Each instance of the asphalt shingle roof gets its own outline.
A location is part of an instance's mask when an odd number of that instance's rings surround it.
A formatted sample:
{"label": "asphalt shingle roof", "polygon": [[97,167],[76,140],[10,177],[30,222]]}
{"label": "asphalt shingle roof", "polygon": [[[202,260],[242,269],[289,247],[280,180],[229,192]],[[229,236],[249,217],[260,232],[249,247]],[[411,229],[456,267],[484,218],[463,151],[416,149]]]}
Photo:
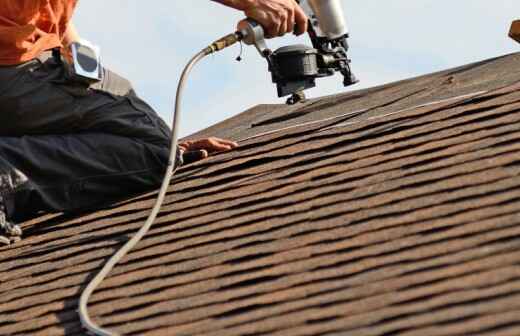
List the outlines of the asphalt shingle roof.
{"label": "asphalt shingle roof", "polygon": [[[318,99],[295,107],[262,105],[197,134],[242,139],[241,148],[184,168],[177,175],[158,220],[147,237],[113,272],[91,299],[91,315],[104,326],[128,334],[151,335],[520,335],[520,54],[515,54],[382,87]],[[0,248],[0,335],[83,335],[76,311],[79,294],[93,274],[120,245],[140,227],[154,201],[154,192],[92,214],[72,218],[61,215],[43,217],[24,224],[26,238],[12,248]]]}

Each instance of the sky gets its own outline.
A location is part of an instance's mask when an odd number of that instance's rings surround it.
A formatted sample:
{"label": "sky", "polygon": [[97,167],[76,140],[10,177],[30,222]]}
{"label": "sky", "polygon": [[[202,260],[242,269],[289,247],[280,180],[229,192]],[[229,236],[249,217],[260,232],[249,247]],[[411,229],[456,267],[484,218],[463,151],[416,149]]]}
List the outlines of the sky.
{"label": "sky", "polygon": [[[520,0],[342,0],[351,36],[349,40],[353,71],[362,82],[352,87],[344,88],[340,76],[317,80],[317,88],[308,91],[308,97],[318,97],[380,85],[438,71],[510,53],[520,51],[520,45],[506,36],[512,21],[520,18]],[[182,70],[191,57],[213,41],[235,30],[237,22],[244,18],[242,13],[208,0],[80,0],[74,20],[82,37],[100,46],[102,51],[102,60],[105,66],[129,79],[141,97],[146,101],[170,124],[172,119],[175,92]],[[195,68],[186,88],[180,127],[181,136],[186,136],[240,113],[259,104],[284,103],[286,99],[278,98],[265,62],[253,47],[244,46],[242,63],[235,61],[241,50],[238,45],[208,58]],[[297,43],[311,44],[307,37],[286,36],[267,41],[271,49]]]}

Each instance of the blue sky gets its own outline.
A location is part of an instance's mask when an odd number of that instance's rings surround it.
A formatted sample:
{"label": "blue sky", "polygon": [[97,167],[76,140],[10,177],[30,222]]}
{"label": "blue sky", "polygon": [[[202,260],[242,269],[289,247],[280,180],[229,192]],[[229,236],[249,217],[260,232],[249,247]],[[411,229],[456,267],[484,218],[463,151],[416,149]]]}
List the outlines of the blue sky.
{"label": "blue sky", "polygon": [[[370,87],[514,52],[520,50],[520,46],[506,36],[512,20],[520,18],[520,2],[516,0],[343,0],[350,33],[352,67],[362,82],[348,90]],[[234,30],[243,14],[208,0],[89,0],[80,2],[75,17],[75,21],[83,37],[101,46],[104,65],[130,79],[141,96],[155,108],[162,117],[170,123],[176,85],[182,69],[191,56],[214,40]],[[181,135],[187,135],[235,115],[258,104],[285,102],[277,97],[265,63],[253,48],[245,47],[242,63],[234,61],[239,52],[238,46],[206,59],[194,71],[187,88],[181,124]],[[318,81],[318,87],[309,92],[309,96],[314,97],[344,92],[340,76]],[[289,36],[268,41],[271,48],[302,42],[308,43],[308,39]]]}

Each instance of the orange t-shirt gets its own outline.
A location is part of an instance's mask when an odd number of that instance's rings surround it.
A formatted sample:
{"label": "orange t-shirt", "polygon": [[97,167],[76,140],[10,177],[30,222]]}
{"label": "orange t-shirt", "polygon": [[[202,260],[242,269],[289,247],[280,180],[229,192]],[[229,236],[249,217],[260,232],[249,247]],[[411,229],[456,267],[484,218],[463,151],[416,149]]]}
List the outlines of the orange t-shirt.
{"label": "orange t-shirt", "polygon": [[76,4],[78,0],[0,0],[0,65],[14,65],[23,63],[31,60],[39,56],[43,51],[62,46],[62,41]]}

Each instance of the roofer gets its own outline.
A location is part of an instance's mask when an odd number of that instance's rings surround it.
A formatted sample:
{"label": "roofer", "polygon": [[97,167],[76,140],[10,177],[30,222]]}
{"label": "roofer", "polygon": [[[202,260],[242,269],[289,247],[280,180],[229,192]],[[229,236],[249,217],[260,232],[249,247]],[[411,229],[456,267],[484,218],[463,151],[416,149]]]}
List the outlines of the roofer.
{"label": "roofer", "polygon": [[[21,232],[14,223],[26,220],[41,212],[73,212],[91,209],[158,187],[167,165],[171,133],[169,128],[150,106],[138,97],[129,81],[106,69],[102,69],[102,80],[94,85],[76,81],[70,75],[69,45],[81,39],[70,20],[78,0],[0,0],[0,243],[7,244],[20,238]],[[263,25],[269,37],[286,34],[297,24],[301,34],[306,30],[307,20],[304,13],[294,0],[220,0],[222,4],[240,10]],[[179,145],[178,156],[188,152],[202,159],[210,153],[233,149],[238,145],[231,141],[215,138],[184,142]]]}

